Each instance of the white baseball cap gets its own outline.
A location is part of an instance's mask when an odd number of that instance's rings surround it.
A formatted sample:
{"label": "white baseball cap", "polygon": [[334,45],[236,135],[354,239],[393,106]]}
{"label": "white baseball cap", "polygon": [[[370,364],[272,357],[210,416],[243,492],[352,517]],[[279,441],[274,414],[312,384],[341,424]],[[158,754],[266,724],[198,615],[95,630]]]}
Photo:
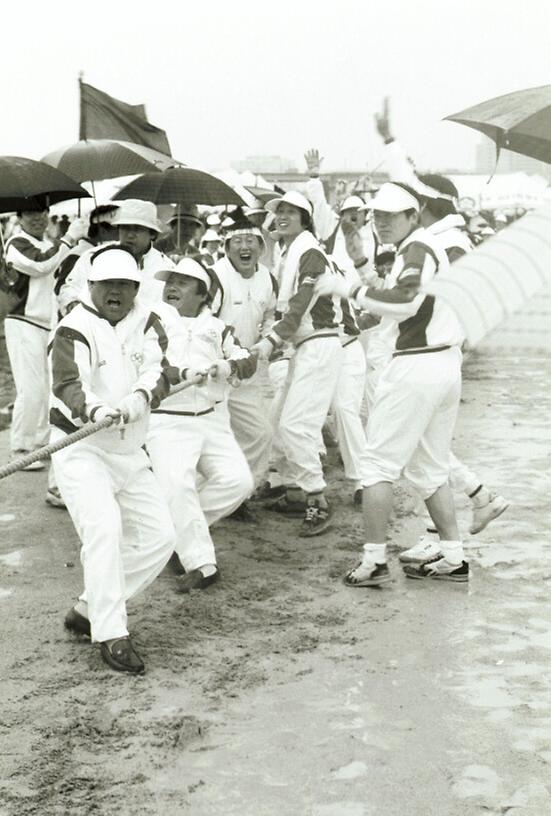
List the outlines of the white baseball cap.
{"label": "white baseball cap", "polygon": [[91,257],[88,273],[88,281],[95,282],[109,280],[129,280],[141,283],[142,279],[136,260],[129,250],[117,245],[109,245],[95,252]]}
{"label": "white baseball cap", "polygon": [[273,213],[277,213],[278,206],[282,203],[287,203],[293,206],[306,211],[311,217],[313,210],[312,205],[304,195],[297,191],[288,191],[283,196],[269,200],[265,205],[265,209]]}
{"label": "white baseball cap", "polygon": [[387,182],[382,184],[379,190],[371,200],[367,203],[367,208],[371,210],[396,213],[411,209],[420,210],[420,202],[416,196],[402,185],[392,182]]}
{"label": "white baseball cap", "polygon": [[161,270],[155,273],[154,277],[159,280],[167,281],[173,273],[179,274],[183,276],[195,278],[204,282],[208,291],[212,287],[213,280],[203,266],[191,257],[185,257],[179,261],[175,268],[171,269]]}
{"label": "white baseball cap", "polygon": [[111,223],[115,226],[135,225],[145,227],[160,233],[161,230],[157,216],[157,209],[154,203],[135,199],[127,199],[121,201],[117,212]]}
{"label": "white baseball cap", "polygon": [[340,213],[348,209],[358,209],[364,207],[364,201],[357,195],[352,195],[345,198],[340,208]]}

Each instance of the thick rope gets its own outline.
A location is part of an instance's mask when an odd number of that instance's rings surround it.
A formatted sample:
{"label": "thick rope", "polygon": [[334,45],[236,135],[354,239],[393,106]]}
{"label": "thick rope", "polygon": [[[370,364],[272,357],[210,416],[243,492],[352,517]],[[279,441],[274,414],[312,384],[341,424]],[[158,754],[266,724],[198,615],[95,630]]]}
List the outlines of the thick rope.
{"label": "thick rope", "polygon": [[[0,480],[17,472],[38,461],[49,458],[52,454],[89,436],[94,434],[99,431],[110,427],[115,420],[111,417],[107,417],[98,423],[89,423],[82,428],[68,435],[54,443],[47,445],[36,450],[9,463],[0,469]],[[202,378],[197,379],[179,384],[171,388],[170,395],[180,392],[188,388],[201,382]]]}

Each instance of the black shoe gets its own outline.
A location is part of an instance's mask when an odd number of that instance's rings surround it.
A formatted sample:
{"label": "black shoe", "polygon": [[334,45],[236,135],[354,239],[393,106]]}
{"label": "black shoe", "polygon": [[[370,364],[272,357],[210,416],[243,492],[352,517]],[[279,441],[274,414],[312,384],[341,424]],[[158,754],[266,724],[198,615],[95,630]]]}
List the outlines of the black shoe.
{"label": "black shoe", "polygon": [[391,576],[388,567],[386,563],[379,564],[375,563],[366,565],[360,564],[348,572],[343,579],[345,584],[352,587],[363,587],[378,586],[391,580]]}
{"label": "black shoe", "polygon": [[284,485],[272,487],[268,481],[267,481],[255,491],[249,500],[254,502],[259,501],[273,500],[286,494],[286,489]]}
{"label": "black shoe", "polygon": [[307,508],[306,502],[302,501],[290,501],[286,493],[277,499],[271,502],[267,502],[265,505],[266,509],[282,514],[290,518],[302,518]]}
{"label": "black shoe", "polygon": [[358,488],[360,489],[355,490],[354,494],[353,501],[354,506],[358,507],[362,507],[363,499],[363,488]]}
{"label": "black shoe", "polygon": [[179,592],[186,593],[193,589],[205,589],[218,580],[220,576],[220,571],[217,569],[212,575],[204,575],[199,567],[198,569],[192,570],[179,579]]}
{"label": "black shoe", "polygon": [[100,649],[102,658],[113,670],[139,674],[145,672],[145,667],[141,659],[134,649],[129,637],[123,637],[113,642],[110,647],[104,642],[100,642]]}
{"label": "black shoe", "polygon": [[312,537],[320,534],[328,528],[331,522],[332,513],[328,505],[324,507],[317,501],[313,501],[308,503],[305,514],[299,533],[299,537]]}
{"label": "black shoe", "polygon": [[229,515],[228,518],[234,520],[249,523],[257,523],[257,518],[248,505],[247,502],[243,502],[240,506]]}
{"label": "black shoe", "polygon": [[425,563],[418,565],[407,564],[403,566],[403,571],[407,577],[417,579],[429,578],[457,582],[468,582],[469,578],[469,563],[463,560],[461,566],[456,566],[448,563],[445,558],[440,555]]}
{"label": "black shoe", "polygon": [[91,629],[89,620],[74,609],[73,607],[66,615],[64,621],[64,627],[72,633],[86,636],[90,638],[91,636]]}
{"label": "black shoe", "polygon": [[168,567],[177,575],[185,575],[185,569],[182,564],[176,552],[173,552],[168,562]]}

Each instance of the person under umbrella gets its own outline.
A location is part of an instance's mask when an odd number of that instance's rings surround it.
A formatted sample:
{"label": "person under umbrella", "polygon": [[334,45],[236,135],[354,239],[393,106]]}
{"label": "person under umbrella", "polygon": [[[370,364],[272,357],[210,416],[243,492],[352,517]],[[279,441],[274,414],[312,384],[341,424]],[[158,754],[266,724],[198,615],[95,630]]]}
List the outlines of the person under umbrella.
{"label": "person under umbrella", "polygon": [[191,206],[187,208],[179,208],[177,213],[170,218],[168,222],[171,232],[158,238],[155,245],[158,249],[170,257],[175,262],[186,256],[194,256],[199,254],[198,242],[198,236],[204,229],[203,223],[199,217],[197,207]]}

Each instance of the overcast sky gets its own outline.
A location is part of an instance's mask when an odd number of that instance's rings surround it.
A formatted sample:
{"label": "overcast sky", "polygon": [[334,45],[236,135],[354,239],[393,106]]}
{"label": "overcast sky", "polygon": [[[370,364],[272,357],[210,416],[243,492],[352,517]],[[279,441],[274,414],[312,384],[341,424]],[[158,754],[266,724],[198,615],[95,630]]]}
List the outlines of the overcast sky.
{"label": "overcast sky", "polygon": [[248,155],[279,154],[300,163],[305,148],[319,146],[327,169],[366,169],[377,164],[380,149],[372,118],[385,95],[390,96],[395,131],[422,170],[455,166],[473,169],[475,145],[481,137],[460,125],[440,122],[443,117],[484,99],[521,88],[551,83],[550,39],[551,5],[547,0],[463,0],[453,3],[442,0],[315,0],[241,0],[175,4],[122,0],[31,2],[3,5],[0,56],[2,91],[0,153],[38,157],[78,138],[78,71],[83,70],[85,81],[128,103],[145,103],[150,121],[167,131],[174,155],[188,164],[219,170]]}

